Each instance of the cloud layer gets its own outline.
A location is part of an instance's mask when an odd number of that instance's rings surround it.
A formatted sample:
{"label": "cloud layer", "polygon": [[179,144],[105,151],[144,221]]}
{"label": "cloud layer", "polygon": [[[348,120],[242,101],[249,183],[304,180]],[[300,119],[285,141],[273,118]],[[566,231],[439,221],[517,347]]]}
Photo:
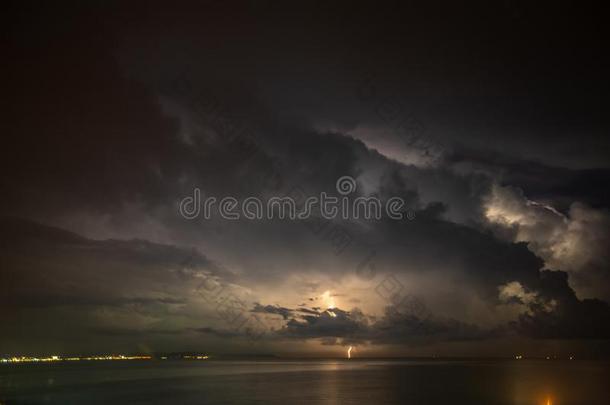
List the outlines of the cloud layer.
{"label": "cloud layer", "polygon": [[[424,6],[403,14],[381,6],[374,15],[353,5],[353,15],[319,3],[305,8],[298,19],[256,8],[224,20],[229,11],[221,4],[175,15],[153,6],[145,15],[129,6],[99,10],[84,6],[35,11],[15,7],[6,87],[11,90],[9,137],[1,149],[2,225],[2,319],[12,326],[0,341],[7,350],[94,350],[99,346],[150,350],[208,346],[223,350],[284,350],[297,340],[313,351],[352,343],[379,347],[433,345],[467,342],[474,354],[481,343],[509,339],[608,340],[609,273],[608,153],[607,122],[600,102],[606,93],[598,72],[585,72],[588,65],[541,51],[566,46],[586,60],[588,53],[572,35],[548,37],[544,47],[531,48],[527,32],[541,28],[521,19],[521,30],[513,31],[514,21],[504,16],[493,30],[469,15],[472,31]],[[335,193],[335,181],[345,175],[355,179],[358,187],[351,197],[403,198],[411,215],[406,220],[314,219],[308,221],[186,220],[178,211],[179,202],[197,187],[209,196],[238,198]],[[510,55],[480,43],[477,28],[516,52]],[[579,85],[565,87],[564,75],[581,73]],[[497,27],[510,27],[510,36]],[[441,37],[456,38],[449,45]]]}

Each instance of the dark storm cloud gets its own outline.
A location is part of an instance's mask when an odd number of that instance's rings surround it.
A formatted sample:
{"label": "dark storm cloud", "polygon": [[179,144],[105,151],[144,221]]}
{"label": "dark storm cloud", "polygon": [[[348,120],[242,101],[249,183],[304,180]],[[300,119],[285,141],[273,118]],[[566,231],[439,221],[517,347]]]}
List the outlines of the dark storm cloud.
{"label": "dark storm cloud", "polygon": [[439,317],[433,317],[419,318],[418,316],[403,313],[392,308],[388,308],[384,316],[373,328],[371,332],[371,341],[382,343],[390,343],[399,344],[412,341],[426,342],[431,341],[463,341],[488,339],[502,335],[499,331],[491,331],[483,330],[475,325],[462,322],[454,319]]}
{"label": "dark storm cloud", "polygon": [[475,325],[468,324],[452,319],[440,318],[424,314],[418,314],[397,306],[391,306],[386,308],[384,315],[379,319],[369,318],[359,310],[346,311],[336,308],[321,312],[316,315],[307,315],[291,319],[284,328],[278,331],[278,335],[282,337],[302,339],[315,339],[334,338],[341,339],[342,344],[370,342],[377,344],[401,344],[417,342],[473,340],[483,339],[500,336],[499,331],[482,331]]}
{"label": "dark storm cloud", "polygon": [[[308,180],[331,184],[334,173],[347,175],[353,171],[352,148],[334,138],[325,139],[308,130],[295,134],[294,125],[278,131],[277,122],[288,117],[280,111],[287,104],[265,94],[267,86],[257,90],[257,81],[267,82],[260,65],[247,58],[239,66],[231,62],[241,53],[250,53],[237,42],[219,48],[215,58],[203,58],[197,54],[198,47],[204,49],[211,44],[197,35],[204,25],[213,33],[221,30],[218,24],[205,24],[207,17],[194,12],[182,24],[182,30],[168,22],[167,32],[151,35],[143,45],[132,35],[145,29],[164,13],[153,6],[147,19],[140,20],[131,28],[124,27],[113,17],[101,28],[86,14],[63,28],[45,22],[39,32],[15,27],[13,34],[15,74],[20,80],[10,84],[18,96],[13,117],[33,115],[46,119],[15,121],[13,140],[5,151],[6,172],[18,169],[17,176],[5,179],[10,198],[4,202],[10,210],[26,211],[33,208],[38,194],[31,194],[33,189],[47,196],[45,208],[66,209],[67,200],[80,209],[98,210],[108,204],[101,212],[116,211],[126,200],[146,204],[167,204],[169,199],[185,192],[189,185],[204,183],[208,189],[229,191],[269,187],[260,177],[262,169],[294,175],[316,162],[316,170],[303,175],[328,177]],[[298,24],[317,27],[316,19],[333,21],[337,15],[347,13],[343,28],[329,28],[337,37],[331,36],[330,49],[334,52],[339,38],[348,40],[347,48],[360,46],[380,48],[378,52],[359,52],[372,63],[376,56],[392,56],[395,60],[389,71],[417,62],[427,65],[439,57],[451,66],[458,67],[459,53],[431,54],[420,44],[410,48],[413,55],[400,55],[396,37],[410,42],[409,36],[397,36],[405,25],[395,17],[400,8],[380,7],[364,25],[357,11],[317,4],[311,7],[315,12]],[[179,140],[180,120],[162,113],[155,93],[177,97],[187,110],[205,107],[204,113],[217,138],[210,140],[195,127],[189,144]],[[146,58],[148,76],[165,77],[159,89],[148,89],[136,80],[126,78],[117,61],[117,44],[123,36],[131,46],[142,46],[141,51],[127,47],[122,52]],[[246,130],[254,141],[257,162],[241,171],[236,163],[244,163],[239,149],[229,142],[234,134],[226,125]],[[434,26],[456,27],[457,21],[414,7],[427,19],[415,20],[414,31],[420,30],[425,21]],[[297,37],[297,50],[306,44],[297,30],[272,13],[264,17]],[[277,83],[296,81],[287,55],[277,61],[286,74],[274,77]],[[432,92],[411,91],[408,85],[403,95],[423,106]],[[354,28],[370,28],[383,20],[385,29],[366,39]],[[346,84],[345,102],[350,103],[358,86],[358,80]],[[554,187],[557,193],[578,192],[591,194],[591,190],[578,190],[569,184]],[[254,45],[273,35],[255,25]],[[468,62],[471,68],[488,64],[490,69],[498,69],[495,60],[472,60]],[[532,19],[522,21],[528,29],[541,10],[525,9],[520,15],[530,15]],[[281,95],[290,95],[298,106],[301,93],[288,86]],[[249,21],[248,13],[266,13],[255,7],[239,13],[239,21]],[[173,53],[168,47],[148,48],[156,40],[160,43],[179,43]],[[176,78],[186,77],[186,89],[176,96]],[[311,72],[323,87],[331,79],[315,70]],[[20,62],[35,56],[39,63],[22,70]],[[127,67],[136,78],[140,71],[137,60]],[[350,57],[338,66],[360,65],[348,51]],[[319,110],[300,110],[311,115],[308,121],[316,121]],[[325,62],[315,58],[301,61],[307,65]],[[211,6],[212,14],[223,14],[223,8]],[[241,29],[232,34],[241,39],[247,30]],[[512,142],[517,138],[512,135],[497,143]],[[482,48],[494,54],[499,51],[482,44]],[[389,83],[380,83],[378,87],[401,84],[392,82],[392,74]],[[466,50],[466,42],[459,45],[455,52]],[[329,108],[330,115],[340,115],[336,108]],[[467,39],[475,34],[468,30],[462,33]],[[433,43],[441,41],[436,35],[427,39]],[[77,67],[69,60],[79,54]],[[126,7],[124,12],[130,16],[135,10]],[[498,32],[500,43],[509,40]],[[264,52],[279,52],[275,45]],[[98,27],[110,40],[96,33]],[[310,100],[306,105],[317,105],[317,100]],[[283,50],[288,56],[298,51]],[[411,20],[419,13],[407,13]],[[495,107],[508,112],[505,105]],[[37,35],[49,38],[41,42]],[[188,179],[181,187],[179,179]],[[511,17],[504,24],[514,23]]]}
{"label": "dark storm cloud", "polygon": [[539,293],[540,299],[529,303],[529,311],[521,315],[514,326],[519,332],[532,337],[542,339],[610,339],[610,304],[596,299],[578,299],[568,284],[568,276],[564,271],[541,271],[539,282],[536,289]]}
{"label": "dark storm cloud", "polygon": [[492,298],[496,293],[496,287],[514,278],[529,284],[538,278],[538,273],[544,262],[530,252],[525,243],[508,243],[500,241],[490,234],[467,226],[453,223],[431,215],[439,215],[436,207],[418,212],[417,220],[408,223],[388,221],[366,236],[372,245],[379,249],[378,265],[393,268],[409,267],[412,271],[426,273],[442,270],[443,275],[447,280],[453,277],[466,278],[468,285],[487,298]]}
{"label": "dark storm cloud", "polygon": [[317,315],[303,315],[298,319],[294,318],[289,320],[284,329],[278,332],[281,336],[303,339],[329,337],[356,338],[364,333],[368,327],[366,316],[359,310],[345,311],[336,308],[322,312]]}
{"label": "dark storm cloud", "polygon": [[[183,335],[193,331],[220,337],[246,338],[243,332],[226,327],[161,327],[153,325],[129,327],[124,321],[144,315],[171,321],[173,317],[189,314],[183,310],[193,298],[192,291],[198,283],[196,274],[203,272],[232,280],[233,276],[198,252],[141,241],[92,241],[71,233],[21,220],[5,219],[2,223],[2,245],[9,254],[3,257],[2,294],[5,309],[12,308],[13,314],[31,308],[44,311],[54,307],[65,307],[88,311],[100,308],[126,309],[126,319],[113,326],[72,326],[79,334],[92,333],[97,336]],[[605,338],[608,333],[605,327],[610,311],[606,303],[596,300],[577,300],[564,272],[545,271],[538,273],[539,260],[523,247],[516,247],[526,257],[532,257],[533,262],[521,264],[514,261],[515,253],[500,257],[502,244],[489,239],[487,248],[478,239],[476,243],[485,248],[486,255],[475,254],[464,266],[471,268],[478,263],[468,287],[483,284],[482,293],[492,300],[499,284],[512,279],[519,279],[527,289],[537,292],[539,299],[529,304],[529,312],[521,316],[514,329],[527,336],[550,338]],[[279,306],[254,303],[250,311],[257,314],[279,315],[287,323],[276,332],[264,335],[269,339],[311,339],[336,338],[341,342],[385,344],[400,344],[431,341],[466,341],[505,336],[508,328],[486,329],[454,319],[420,310],[415,312],[413,307],[387,307],[383,316],[377,319],[355,309],[347,311],[336,308],[325,310],[310,308],[293,309]],[[503,271],[496,266],[509,258],[512,266],[525,266],[531,269],[521,275],[508,269]],[[493,269],[497,271],[481,279],[482,268]],[[463,230],[459,240],[463,243],[469,232]],[[552,301],[556,302],[550,311],[547,304]],[[193,322],[198,322],[198,316],[191,315]],[[474,250],[463,245],[459,250]],[[58,321],[51,317],[48,322]]]}
{"label": "dark storm cloud", "polygon": [[258,303],[257,302],[251,312],[258,313],[275,314],[280,316],[285,320],[289,318],[292,314],[293,310],[284,307],[269,305],[264,306]]}
{"label": "dark storm cloud", "polygon": [[[108,240],[94,240],[21,221],[3,221],[2,301],[17,308],[114,307],[117,321],[98,329],[122,334],[134,316],[153,323],[132,330],[188,330],[223,338],[241,335],[224,325],[179,324],[183,316],[195,321],[190,285],[203,273],[249,288],[274,292],[282,280],[301,275],[297,299],[303,300],[325,289],[319,273],[336,282],[355,273],[363,258],[373,252],[375,268],[413,281],[439,307],[429,319],[390,310],[374,321],[363,311],[333,309],[334,317],[320,307],[294,309],[258,298],[251,311],[287,321],[278,336],[301,339],[333,337],[381,343],[409,342],[414,339],[471,340],[496,337],[496,329],[458,319],[456,311],[478,320],[480,313],[466,314],[461,304],[479,298],[487,311],[499,304],[498,287],[514,282],[538,296],[516,324],[522,334],[548,338],[608,336],[608,331],[594,323],[608,318],[605,302],[578,298],[561,273],[542,272],[546,262],[530,242],[495,235],[486,222],[485,202],[495,183],[523,188],[527,197],[551,202],[564,212],[576,200],[600,209],[608,208],[608,140],[598,135],[608,130],[601,101],[607,85],[601,67],[587,64],[601,44],[594,23],[575,33],[560,28],[586,17],[569,9],[488,5],[472,15],[457,4],[440,13],[425,6],[306,5],[299,12],[256,6],[231,13],[227,5],[207,4],[170,13],[163,7],[117,6],[107,8],[63,7],[46,19],[42,10],[19,7],[10,34],[8,87],[11,91],[9,138],[2,146],[2,210]],[[358,181],[357,195],[402,196],[415,214],[415,221],[331,221],[349,234],[351,243],[342,253],[302,223],[234,221],[186,221],[177,214],[176,203],[197,186],[213,197],[287,194],[297,187],[308,194],[334,190],[336,179],[347,174]],[[379,143],[388,131],[391,137],[404,117],[424,123],[425,130],[416,144],[402,138],[388,159]],[[389,159],[422,145],[427,154],[438,153],[432,164]],[[587,210],[586,229],[596,229],[595,242],[605,241],[602,218]],[[602,274],[609,267],[607,257],[599,254],[593,266],[582,266],[584,273]],[[193,246],[242,273],[240,279],[202,254],[179,246]],[[362,77],[373,78],[374,97],[362,99]],[[400,100],[400,112],[387,119],[388,100]],[[488,11],[497,16],[498,22],[481,17]],[[449,290],[455,302],[442,297]]]}
{"label": "dark storm cloud", "polygon": [[610,197],[608,193],[610,182],[610,171],[606,168],[577,170],[561,167],[555,167],[543,164],[537,161],[526,160],[521,158],[508,156],[501,153],[495,153],[472,150],[455,151],[451,154],[446,156],[446,163],[461,172],[473,173],[484,173],[499,180],[502,184],[518,186],[532,199],[550,202],[558,209],[566,212],[572,202],[576,200],[586,203],[595,208],[610,208]]}
{"label": "dark storm cloud", "polygon": [[319,315],[320,313],[320,308],[316,307],[311,308],[313,309],[305,308],[301,308],[297,309],[297,311],[303,313],[311,315]]}
{"label": "dark storm cloud", "polygon": [[150,308],[155,311],[161,311],[170,306],[181,306],[186,304],[185,286],[196,283],[199,272],[211,275],[230,281],[235,278],[232,274],[196,251],[139,240],[124,241],[112,240],[98,241],[90,240],[69,232],[23,220],[4,218],[0,222],[0,239],[4,252],[2,260],[3,271],[0,275],[3,293],[1,299],[6,308],[46,308],[58,306],[87,307],[128,307],[136,310]]}

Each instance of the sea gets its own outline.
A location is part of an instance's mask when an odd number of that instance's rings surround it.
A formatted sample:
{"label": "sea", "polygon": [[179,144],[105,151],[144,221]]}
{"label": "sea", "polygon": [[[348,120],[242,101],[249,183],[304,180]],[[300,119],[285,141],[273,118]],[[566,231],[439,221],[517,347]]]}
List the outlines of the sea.
{"label": "sea", "polygon": [[154,360],[138,361],[61,362],[38,364],[0,364],[0,404],[308,404],[439,404],[584,405],[610,405],[610,363],[601,361],[517,360],[350,360],[191,361]]}

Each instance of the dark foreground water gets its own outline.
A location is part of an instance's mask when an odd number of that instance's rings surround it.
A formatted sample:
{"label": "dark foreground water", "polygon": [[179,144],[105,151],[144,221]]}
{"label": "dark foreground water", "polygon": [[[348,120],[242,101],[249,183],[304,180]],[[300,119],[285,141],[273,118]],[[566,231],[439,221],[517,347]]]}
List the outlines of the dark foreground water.
{"label": "dark foreground water", "polygon": [[444,404],[533,404],[537,405],[610,404],[610,372],[608,363],[571,361],[378,361],[353,360],[349,361],[291,361],[243,362],[213,361],[192,362],[182,361],[147,361],[0,365],[0,404],[252,404]]}

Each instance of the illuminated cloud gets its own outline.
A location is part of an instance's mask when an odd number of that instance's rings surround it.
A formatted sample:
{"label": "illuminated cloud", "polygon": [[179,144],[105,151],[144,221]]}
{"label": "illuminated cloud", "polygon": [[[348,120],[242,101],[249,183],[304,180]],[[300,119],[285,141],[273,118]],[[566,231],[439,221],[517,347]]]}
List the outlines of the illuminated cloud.
{"label": "illuminated cloud", "polygon": [[594,209],[580,203],[573,203],[565,215],[559,212],[551,206],[527,199],[519,189],[512,187],[502,187],[496,184],[492,188],[485,204],[485,217],[491,224],[499,227],[498,234],[516,242],[526,242],[532,251],[545,260],[545,267],[551,269],[559,269],[569,272],[576,281],[577,290],[586,296],[603,294],[605,296],[610,292],[599,282],[608,276],[607,268],[610,261],[607,245],[610,241],[610,215],[606,211]]}

